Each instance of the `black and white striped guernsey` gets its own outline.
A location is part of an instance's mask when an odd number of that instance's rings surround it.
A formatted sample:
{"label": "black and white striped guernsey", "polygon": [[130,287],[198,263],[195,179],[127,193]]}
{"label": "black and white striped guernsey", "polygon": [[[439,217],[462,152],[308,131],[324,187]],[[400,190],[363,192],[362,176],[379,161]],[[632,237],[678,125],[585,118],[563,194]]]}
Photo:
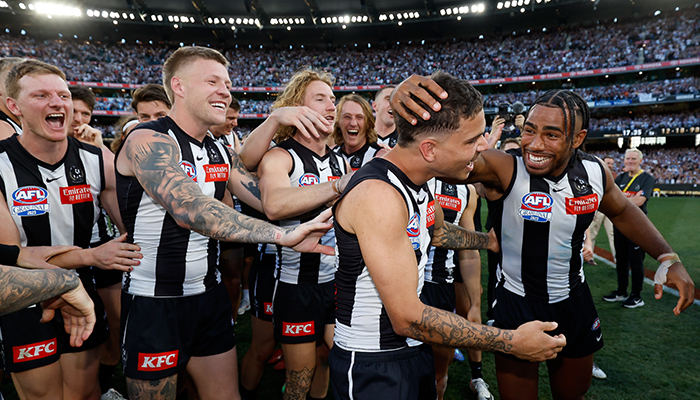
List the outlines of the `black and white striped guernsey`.
{"label": "black and white striped guernsey", "polygon": [[[396,334],[362,256],[356,235],[349,233],[335,219],[337,264],[336,281],[336,324],[334,341],[340,348],[350,351],[376,352],[393,350],[420,345],[422,342]],[[354,174],[344,192],[344,196],[361,182],[371,179],[381,180],[393,186],[403,197],[410,217],[406,230],[415,252],[419,277],[416,292],[420,296],[424,281],[424,271],[433,234],[435,202],[427,184],[417,186],[397,167],[390,162],[381,158],[375,158]],[[387,253],[393,249],[386,249]]]}
{"label": "black and white striped guernsey", "polygon": [[[459,224],[461,217],[469,202],[470,193],[467,186],[463,184],[459,185],[451,184],[443,182],[434,178],[427,183],[438,205],[442,208],[444,216],[444,221],[455,224]],[[457,252],[451,249],[437,248],[431,245],[428,260],[425,271],[425,281],[435,283],[454,283],[454,268],[459,265]]]}
{"label": "black and white striped guernsey", "polygon": [[375,143],[366,142],[364,146],[351,154],[346,153],[343,149],[343,146],[338,146],[332,150],[342,156],[348,163],[353,171],[356,171],[376,156],[377,152],[383,148]]}
{"label": "black and white striped guernsey", "polygon": [[[338,179],[348,172],[345,161],[337,154],[328,149],[326,155],[320,156],[292,138],[290,138],[276,146],[287,151],[291,156],[293,165],[289,173],[290,185],[296,187],[318,184]],[[330,282],[334,279],[335,271],[335,257],[316,253],[299,253],[287,247],[278,246],[277,267],[275,277],[284,283],[293,284],[318,284]],[[279,225],[284,228],[290,228],[310,220],[326,209],[325,205],[314,210],[290,220],[279,220]],[[322,245],[335,246],[335,234],[332,228],[321,239]]]}
{"label": "black and white striped guernsey", "polygon": [[1,110],[0,111],[0,120],[6,122],[11,125],[11,126],[17,134],[22,134],[22,128],[8,115]]}
{"label": "black and white striped guernsey", "polygon": [[5,199],[11,215],[19,231],[22,246],[76,245],[85,248],[89,247],[93,227],[99,215],[99,197],[105,186],[104,165],[101,151],[97,147],[83,143],[69,137],[66,155],[60,162],[50,165],[39,160],[26,151],[18,141],[19,136],[16,135],[0,142],[0,188]]}
{"label": "black and white striped guernsey", "polygon": [[568,299],[569,293],[584,282],[583,258],[581,253],[585,232],[592,221],[604,193],[606,182],[604,170],[598,159],[576,149],[562,176],[533,177],[528,173],[520,149],[509,152],[513,157],[515,167],[512,181],[501,199],[491,203],[496,208],[492,214],[494,227],[502,250],[497,273],[500,285],[515,294],[542,302],[555,303]]}
{"label": "black and white striped guernsey", "polygon": [[396,146],[398,139],[398,133],[395,129],[392,133],[385,137],[378,137],[377,144],[385,144],[392,148]]}
{"label": "black and white striped guernsey", "polygon": [[[217,268],[219,251],[218,242],[191,230],[180,227],[172,216],[146,193],[136,178],[122,175],[117,171],[117,192],[122,219],[128,233],[128,240],[140,246],[143,257],[139,266],[124,276],[123,289],[130,294],[152,297],[178,297],[200,294],[214,287],[221,280]],[[201,143],[186,134],[169,116],[160,119],[139,125],[139,129],[150,129],[167,135],[173,139],[180,151],[179,165],[197,184],[205,195],[222,200],[230,172],[230,160],[227,150],[207,135]]]}

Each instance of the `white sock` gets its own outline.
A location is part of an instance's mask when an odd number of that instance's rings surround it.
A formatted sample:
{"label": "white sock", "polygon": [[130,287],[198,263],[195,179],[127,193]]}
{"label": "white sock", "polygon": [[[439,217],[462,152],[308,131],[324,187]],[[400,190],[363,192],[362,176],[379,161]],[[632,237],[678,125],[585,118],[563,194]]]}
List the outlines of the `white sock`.
{"label": "white sock", "polygon": [[242,298],[246,300],[244,301],[249,301],[249,290],[247,289],[243,289],[242,292]]}

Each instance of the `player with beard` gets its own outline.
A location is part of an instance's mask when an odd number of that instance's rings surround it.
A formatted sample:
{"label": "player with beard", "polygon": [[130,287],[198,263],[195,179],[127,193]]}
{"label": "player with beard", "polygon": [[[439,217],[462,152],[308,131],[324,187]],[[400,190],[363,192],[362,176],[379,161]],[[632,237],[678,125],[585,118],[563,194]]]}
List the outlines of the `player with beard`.
{"label": "player with beard", "polygon": [[377,144],[377,135],[374,129],[375,123],[370,104],[363,98],[356,94],[350,94],[342,97],[337,106],[337,120],[331,137],[337,146],[332,150],[341,155],[349,164],[354,172],[373,158],[385,154],[386,150]]}
{"label": "player with beard", "polygon": [[[513,328],[533,319],[557,320],[559,327],[553,333],[563,333],[567,339],[567,345],[558,357],[547,362],[552,394],[555,399],[582,399],[590,386],[594,352],[603,346],[600,324],[583,272],[582,248],[585,232],[598,208],[609,217],[617,229],[659,261],[655,290],[657,300],[662,294],[662,285],[666,283],[679,289],[680,297],[673,311],[677,315],[693,303],[694,285],[680,259],[641,210],[624,196],[613,180],[610,171],[602,161],[579,150],[586,138],[589,121],[589,109],[585,101],[575,93],[564,90],[552,90],[539,97],[528,112],[523,131],[520,151],[508,154],[494,149],[483,152],[475,164],[469,182],[482,182],[487,198],[500,208],[493,213],[493,223],[501,248],[498,285],[494,310],[494,327]],[[498,352],[496,356],[497,374],[501,399],[538,399],[538,363],[524,362]],[[431,115],[413,99],[420,98],[434,111],[440,109],[440,105],[425,89],[445,97],[447,93],[428,77],[412,76],[395,90],[392,100],[393,109],[412,124]]]}
{"label": "player with beard", "polygon": [[398,134],[396,131],[396,125],[390,103],[390,97],[395,86],[391,85],[388,85],[379,90],[375,95],[375,98],[372,104],[372,107],[376,114],[376,120],[375,129],[378,137],[377,142],[392,148],[396,145],[398,138]]}

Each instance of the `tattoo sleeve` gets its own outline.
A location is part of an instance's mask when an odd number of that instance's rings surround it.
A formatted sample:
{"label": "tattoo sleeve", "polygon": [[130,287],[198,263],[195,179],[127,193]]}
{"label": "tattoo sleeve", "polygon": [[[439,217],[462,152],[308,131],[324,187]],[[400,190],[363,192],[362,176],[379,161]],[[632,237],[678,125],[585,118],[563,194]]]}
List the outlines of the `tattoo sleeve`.
{"label": "tattoo sleeve", "polygon": [[[179,157],[179,151],[170,138],[157,133],[147,140],[126,142],[126,155],[130,160],[134,174],[146,192],[167,210],[180,226],[193,230],[205,236],[220,240],[253,243],[273,243],[280,230],[274,225],[241,214],[217,200],[203,194],[198,185],[187,176],[176,161]],[[257,180],[248,173],[252,180],[247,188],[252,194],[255,190],[259,199]],[[244,168],[240,160],[236,157],[238,168]]]}
{"label": "tattoo sleeve", "polygon": [[60,295],[79,286],[79,278],[74,272],[61,269],[36,270],[26,269],[20,267],[0,266],[0,315],[11,313],[25,308],[29,306]]}
{"label": "tattoo sleeve", "polygon": [[257,199],[260,200],[261,196],[259,188],[259,178],[248,171],[245,167],[240,159],[239,155],[234,152],[231,157],[231,171],[239,174],[241,179],[240,180],[242,186],[252,195]]}
{"label": "tattoo sleeve", "polygon": [[511,352],[513,336],[512,332],[470,322],[456,314],[437,309],[429,306],[425,306],[420,319],[411,323],[404,331],[404,335],[421,341],[435,345],[453,347],[464,347],[477,350],[490,351],[498,351],[506,353]]}
{"label": "tattoo sleeve", "polygon": [[435,234],[432,243],[435,246],[449,249],[460,250],[464,250],[473,249],[477,250],[486,249],[489,243],[489,238],[487,234],[482,232],[470,231],[452,223],[444,222],[441,230]]}
{"label": "tattoo sleeve", "polygon": [[134,400],[161,399],[174,399],[177,394],[177,374],[166,378],[155,380],[144,380],[127,378],[127,387],[129,399]]}
{"label": "tattoo sleeve", "polygon": [[284,400],[302,400],[306,399],[306,394],[309,390],[311,386],[311,382],[316,368],[310,368],[304,367],[300,370],[288,370],[286,375],[287,385],[283,396]]}

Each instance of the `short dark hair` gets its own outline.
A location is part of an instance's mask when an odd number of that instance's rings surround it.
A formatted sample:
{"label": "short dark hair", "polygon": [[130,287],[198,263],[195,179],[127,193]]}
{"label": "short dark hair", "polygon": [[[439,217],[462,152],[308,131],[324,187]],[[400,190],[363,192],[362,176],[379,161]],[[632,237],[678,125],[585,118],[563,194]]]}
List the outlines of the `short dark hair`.
{"label": "short dark hair", "polygon": [[241,106],[239,101],[234,97],[232,97],[231,104],[230,102],[229,108],[239,112],[241,111]]}
{"label": "short dark hair", "polygon": [[[582,125],[581,129],[589,130],[590,114],[590,110],[586,101],[579,95],[572,91],[559,89],[554,89],[548,91],[536,99],[526,115],[526,121],[532,111],[537,105],[553,108],[558,108],[562,110],[564,119],[564,128],[567,132],[567,136],[572,143],[573,141],[577,122],[577,118],[581,118]],[[571,118],[570,124],[568,120],[567,110]]]}
{"label": "short dark hair", "polygon": [[429,76],[448,93],[448,98],[440,99],[436,94],[429,92],[441,105],[441,110],[437,112],[413,95],[413,100],[424,108],[431,115],[427,121],[409,110],[409,112],[415,116],[417,121],[416,125],[412,125],[396,113],[394,114],[398,135],[398,146],[405,147],[414,142],[419,135],[445,132],[446,133],[452,132],[459,128],[462,119],[471,119],[483,109],[483,101],[482,96],[468,81],[457,78],[443,71],[438,71]]}
{"label": "short dark hair", "polygon": [[395,89],[396,86],[394,85],[387,85],[378,90],[375,94],[375,96],[374,101],[378,101],[381,94],[384,90],[391,90]]}
{"label": "short dark hair", "polygon": [[161,101],[170,109],[172,106],[170,101],[162,85],[156,84],[147,84],[133,91],[131,106],[134,111],[138,112],[137,105],[141,102]]}
{"label": "short dark hair", "polygon": [[72,99],[73,101],[78,100],[83,101],[87,105],[91,112],[93,112],[96,103],[96,99],[94,94],[89,88],[82,86],[70,86],[69,90],[71,93]]}

